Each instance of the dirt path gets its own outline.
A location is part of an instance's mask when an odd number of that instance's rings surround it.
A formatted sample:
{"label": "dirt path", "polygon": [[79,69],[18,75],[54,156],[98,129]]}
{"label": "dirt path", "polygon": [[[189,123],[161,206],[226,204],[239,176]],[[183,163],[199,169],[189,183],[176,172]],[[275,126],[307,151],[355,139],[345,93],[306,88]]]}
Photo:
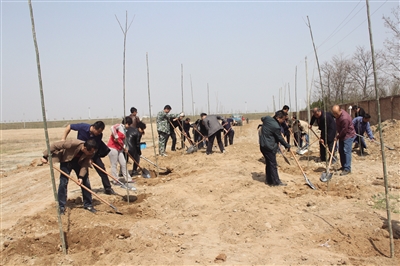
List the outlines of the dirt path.
{"label": "dirt path", "polygon": [[[329,185],[320,182],[319,178],[326,165],[307,160],[307,155],[298,156],[307,176],[319,189],[314,191],[305,184],[304,179],[294,160],[287,154],[292,165],[286,164],[282,157],[278,155],[280,177],[289,186],[273,188],[265,185],[265,168],[259,148],[256,128],[259,121],[251,121],[242,127],[235,127],[235,144],[226,148],[227,154],[214,153],[206,157],[204,149],[192,154],[186,154],[182,151],[170,152],[168,157],[157,158],[161,166],[173,168],[172,173],[149,179],[137,178],[138,193],[131,195],[129,206],[124,199],[125,189],[114,187],[120,195],[104,195],[100,179],[94,170],[90,171],[92,188],[102,197],[114,204],[123,215],[118,215],[108,206],[95,199],[94,203],[99,212],[94,215],[81,207],[81,191],[74,183],[69,185],[67,214],[62,217],[63,227],[68,245],[68,256],[62,255],[54,201],[48,166],[37,166],[41,153],[45,146],[42,130],[2,131],[1,175],[1,264],[62,264],[79,265],[83,264],[202,265],[221,263],[228,265],[279,265],[300,264],[305,265],[350,264],[399,265],[399,236],[400,142],[390,144],[397,150],[386,152],[394,212],[392,216],[395,234],[396,258],[390,259],[388,234],[385,224],[386,211],[379,208],[384,190],[379,145],[369,144],[369,154],[363,157],[353,152],[353,174],[343,177],[335,174]],[[383,132],[388,136],[399,136],[400,125],[396,123],[385,123]],[[142,153],[155,162],[149,131],[145,138],[148,147]],[[60,139],[63,128],[49,130],[52,141]],[[319,146],[313,145],[310,150],[310,158],[316,158]],[[142,166],[154,170],[144,160]],[[105,157],[104,161],[109,169],[109,160]],[[110,136],[105,132],[104,141]]]}

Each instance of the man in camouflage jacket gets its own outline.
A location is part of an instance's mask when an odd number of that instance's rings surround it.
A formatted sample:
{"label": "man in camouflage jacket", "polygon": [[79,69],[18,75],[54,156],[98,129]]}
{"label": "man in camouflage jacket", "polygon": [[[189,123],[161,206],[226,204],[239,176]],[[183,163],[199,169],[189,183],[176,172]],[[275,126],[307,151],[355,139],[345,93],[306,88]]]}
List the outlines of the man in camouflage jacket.
{"label": "man in camouflage jacket", "polygon": [[156,123],[157,121],[157,129],[159,137],[159,155],[162,156],[167,156],[165,152],[165,148],[167,139],[170,134],[170,128],[169,119],[172,118],[184,117],[184,113],[176,114],[169,114],[170,110],[172,109],[170,105],[166,105],[163,110],[158,113]]}

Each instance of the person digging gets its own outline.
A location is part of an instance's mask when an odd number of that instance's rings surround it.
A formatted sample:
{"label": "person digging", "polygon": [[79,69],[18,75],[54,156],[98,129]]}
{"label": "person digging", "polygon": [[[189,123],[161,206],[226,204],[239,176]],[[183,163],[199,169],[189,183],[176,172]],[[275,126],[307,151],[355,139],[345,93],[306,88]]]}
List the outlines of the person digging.
{"label": "person digging", "polygon": [[[78,177],[78,182],[91,190],[91,186],[89,180],[89,173],[88,169],[90,166],[91,159],[97,150],[97,143],[93,138],[86,141],[75,139],[71,140],[68,140],[56,142],[51,145],[50,150],[53,162],[60,162],[60,169],[69,176],[73,169]],[[58,203],[59,201],[60,214],[65,214],[67,198],[67,189],[69,178],[61,173],[60,178],[60,182],[58,190]],[[91,193],[81,187],[83,199],[84,209],[96,214],[97,210],[92,205],[92,197]],[[45,165],[48,161],[48,152],[46,148],[41,159],[41,160]]]}

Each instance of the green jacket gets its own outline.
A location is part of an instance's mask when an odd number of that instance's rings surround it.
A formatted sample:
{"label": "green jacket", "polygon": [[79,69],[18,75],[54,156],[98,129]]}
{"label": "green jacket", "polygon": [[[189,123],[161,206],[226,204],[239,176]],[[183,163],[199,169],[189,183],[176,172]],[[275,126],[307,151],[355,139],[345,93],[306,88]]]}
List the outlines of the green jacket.
{"label": "green jacket", "polygon": [[261,133],[260,131],[259,140],[260,146],[267,149],[269,151],[276,153],[278,149],[278,143],[280,143],[286,148],[290,148],[290,146],[284,139],[281,134],[281,129],[278,121],[274,118],[269,116],[266,116],[261,118],[262,124]]}
{"label": "green jacket", "polygon": [[165,113],[163,109],[162,111],[158,112],[157,117],[157,121],[156,119],[157,125],[157,131],[160,131],[165,133],[170,134],[170,126],[169,119],[171,118],[175,118],[179,116],[179,114],[175,114]]}

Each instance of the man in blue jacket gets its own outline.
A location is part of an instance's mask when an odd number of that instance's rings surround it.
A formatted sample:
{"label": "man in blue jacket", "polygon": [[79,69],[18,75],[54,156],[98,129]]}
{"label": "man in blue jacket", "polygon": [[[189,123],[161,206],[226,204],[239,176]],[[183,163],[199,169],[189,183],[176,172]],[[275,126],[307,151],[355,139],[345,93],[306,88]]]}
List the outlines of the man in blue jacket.
{"label": "man in blue jacket", "polygon": [[370,115],[366,113],[363,117],[361,116],[356,117],[352,120],[356,134],[361,135],[356,137],[354,140],[355,145],[354,148],[358,148],[359,147],[359,143],[361,142],[361,146],[360,147],[361,151],[363,151],[363,149],[367,149],[367,147],[365,141],[363,137],[359,137],[364,135],[366,132],[369,138],[369,139],[373,141],[375,139],[371,130],[369,121],[370,121],[371,116]]}
{"label": "man in blue jacket", "polygon": [[276,154],[279,148],[279,143],[281,143],[285,148],[289,149],[290,145],[284,140],[281,134],[281,129],[280,124],[284,123],[286,115],[283,111],[277,111],[274,117],[266,116],[261,118],[262,125],[259,137],[260,150],[265,158],[266,164],[266,179],[265,184],[272,186],[286,186],[286,184],[281,182],[279,178],[277,167]]}

